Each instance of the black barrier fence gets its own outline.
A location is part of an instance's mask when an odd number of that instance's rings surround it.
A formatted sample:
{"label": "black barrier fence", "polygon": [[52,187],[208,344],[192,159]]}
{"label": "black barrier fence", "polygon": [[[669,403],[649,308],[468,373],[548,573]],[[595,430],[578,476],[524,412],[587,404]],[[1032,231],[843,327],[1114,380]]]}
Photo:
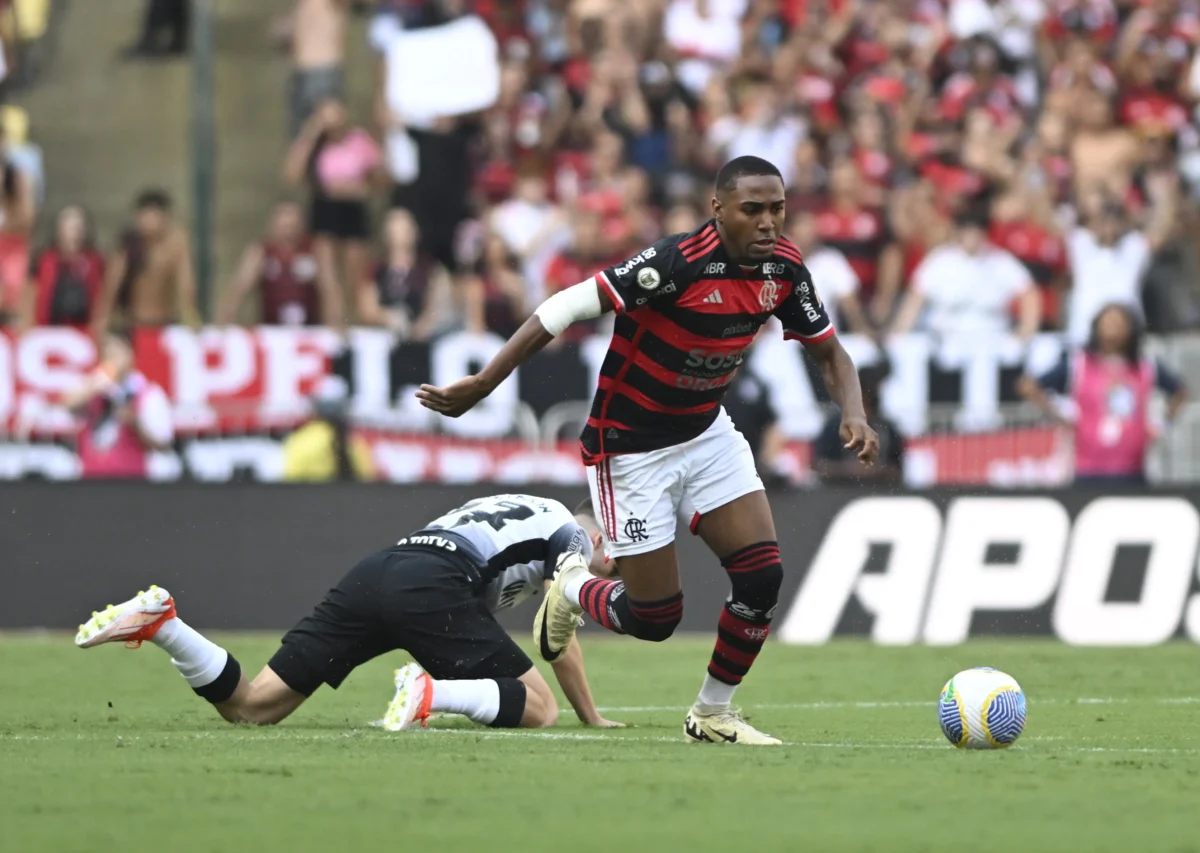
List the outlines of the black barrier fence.
{"label": "black barrier fence", "polygon": [[[820,643],[841,634],[864,635],[882,643],[954,643],[983,634],[1051,634],[1080,645],[1148,645],[1181,635],[1200,642],[1199,492],[935,493],[875,495],[865,491],[833,490],[818,492],[777,492],[770,495],[787,572],[773,633],[786,643]],[[486,486],[456,487],[82,484],[62,485],[29,483],[0,486],[0,568],[7,592],[0,600],[0,628],[71,628],[95,608],[155,583],[170,588],[187,620],[205,629],[285,629],[305,613],[356,560],[420,527],[424,521],[484,493]],[[729,586],[717,560],[681,525],[678,552],[686,596],[683,630],[712,631]],[[501,615],[509,628],[528,629],[532,606]],[[577,490],[546,488],[538,492],[573,506],[583,494]]]}

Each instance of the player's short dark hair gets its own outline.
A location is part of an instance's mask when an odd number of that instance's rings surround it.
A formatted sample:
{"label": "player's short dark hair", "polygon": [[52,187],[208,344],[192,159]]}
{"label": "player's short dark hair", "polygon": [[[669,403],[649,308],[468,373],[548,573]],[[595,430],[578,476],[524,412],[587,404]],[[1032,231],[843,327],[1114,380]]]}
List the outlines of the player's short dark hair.
{"label": "player's short dark hair", "polygon": [[773,176],[782,179],[779,169],[767,160],[756,156],[748,155],[736,157],[724,164],[718,172],[715,181],[717,191],[732,191],[742,177],[766,176]]}
{"label": "player's short dark hair", "polygon": [[170,211],[172,204],[169,194],[164,190],[155,188],[151,188],[143,191],[138,194],[135,200],[135,209],[139,210],[152,209],[160,210],[165,212]]}

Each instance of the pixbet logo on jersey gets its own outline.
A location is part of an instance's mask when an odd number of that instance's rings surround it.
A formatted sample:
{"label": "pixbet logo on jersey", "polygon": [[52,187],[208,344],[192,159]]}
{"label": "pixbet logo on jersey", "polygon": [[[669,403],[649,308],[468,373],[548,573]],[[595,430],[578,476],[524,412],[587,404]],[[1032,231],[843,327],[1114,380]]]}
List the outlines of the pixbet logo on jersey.
{"label": "pixbet logo on jersey", "polygon": [[[1193,594],[1200,537],[1200,511],[1182,497],[1101,497],[1085,503],[1072,522],[1064,502],[1049,496],[963,497],[950,501],[944,515],[930,498],[910,496],[853,499],[832,520],[778,633],[785,643],[806,644],[827,642],[850,611],[871,617],[870,638],[885,644],[957,644],[975,634],[980,619],[1005,620],[1026,634],[1040,617],[1062,641],[1082,646],[1143,646],[1164,642],[1181,630],[1194,641],[1200,642],[1200,594]],[[1140,557],[1141,576],[1129,566]]]}

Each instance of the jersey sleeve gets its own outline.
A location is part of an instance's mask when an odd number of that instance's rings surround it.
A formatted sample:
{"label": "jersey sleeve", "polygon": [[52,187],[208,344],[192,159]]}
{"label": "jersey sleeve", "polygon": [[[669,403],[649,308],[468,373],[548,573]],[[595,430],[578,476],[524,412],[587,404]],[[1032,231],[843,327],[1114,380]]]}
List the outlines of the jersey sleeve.
{"label": "jersey sleeve", "polygon": [[560,526],[547,540],[547,550],[543,568],[544,578],[549,581],[553,578],[559,558],[565,553],[574,552],[581,554],[586,562],[590,562],[593,555],[593,549],[590,537],[582,527],[572,520]]}
{"label": "jersey sleeve", "polygon": [[638,254],[620,264],[608,267],[595,276],[596,282],[612,301],[618,314],[631,311],[646,304],[652,300],[656,303],[676,298],[679,289],[670,276],[681,271],[686,264],[678,247],[678,234],[660,240]]}
{"label": "jersey sleeve", "polygon": [[791,340],[798,340],[807,345],[818,343],[834,335],[834,329],[827,311],[817,291],[810,272],[805,264],[788,262],[787,266],[791,268],[792,278],[792,287],[786,298],[782,300],[772,313],[782,322],[785,338]]}

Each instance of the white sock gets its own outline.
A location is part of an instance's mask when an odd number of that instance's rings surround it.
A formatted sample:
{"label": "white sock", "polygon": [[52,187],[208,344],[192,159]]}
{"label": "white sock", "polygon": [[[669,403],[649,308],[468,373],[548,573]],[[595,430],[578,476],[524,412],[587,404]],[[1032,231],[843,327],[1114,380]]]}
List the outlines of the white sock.
{"label": "white sock", "polygon": [[151,641],[171,655],[172,663],[192,688],[203,687],[215,681],[224,669],[229,657],[228,652],[206,638],[177,617],[163,624]]}
{"label": "white sock", "polygon": [[500,709],[500,696],[499,685],[492,679],[479,679],[477,680],[455,680],[433,681],[433,693],[431,710],[465,715],[477,723],[488,725],[496,719]]}
{"label": "white sock", "polygon": [[594,579],[594,576],[586,572],[579,572],[576,576],[564,583],[563,592],[564,596],[568,601],[576,606],[580,606],[580,596],[583,585],[588,581]]}
{"label": "white sock", "polygon": [[717,679],[706,673],[697,701],[697,709],[703,713],[712,713],[729,708],[738,685],[729,685]]}

